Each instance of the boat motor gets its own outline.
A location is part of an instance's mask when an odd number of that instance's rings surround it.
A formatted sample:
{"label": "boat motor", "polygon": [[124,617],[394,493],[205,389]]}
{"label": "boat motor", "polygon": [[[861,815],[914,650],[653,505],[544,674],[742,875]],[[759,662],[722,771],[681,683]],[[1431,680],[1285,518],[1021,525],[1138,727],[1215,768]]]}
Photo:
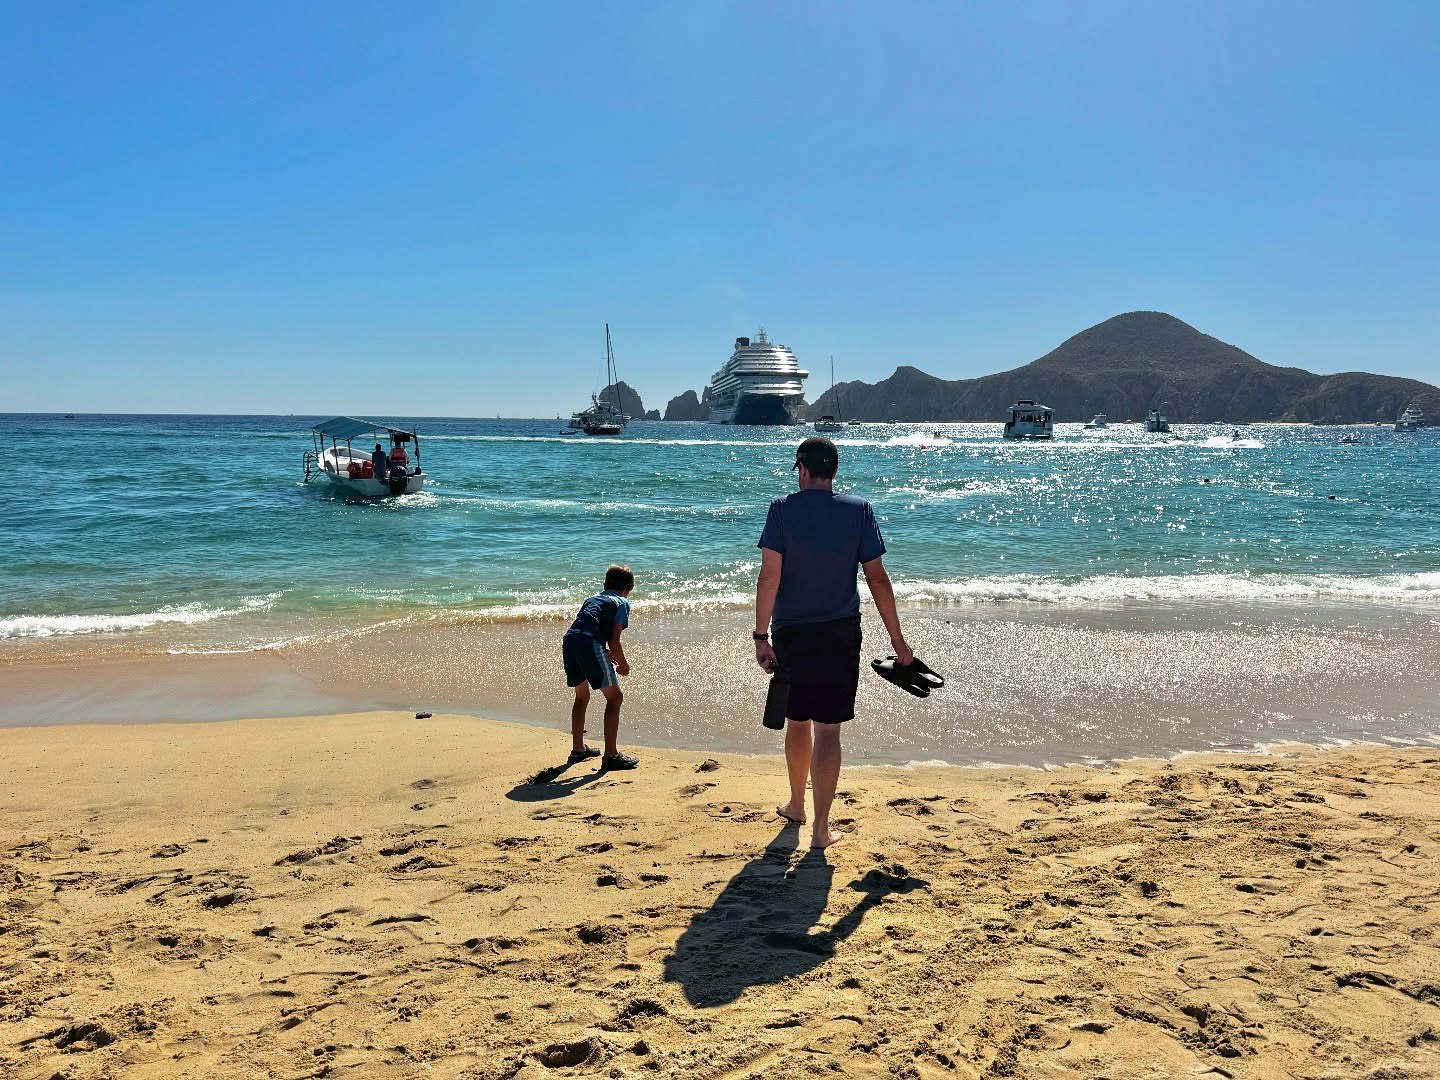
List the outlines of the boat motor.
{"label": "boat motor", "polygon": [[401,495],[405,494],[408,482],[408,477],[403,467],[390,470],[388,478],[388,486],[390,495]]}

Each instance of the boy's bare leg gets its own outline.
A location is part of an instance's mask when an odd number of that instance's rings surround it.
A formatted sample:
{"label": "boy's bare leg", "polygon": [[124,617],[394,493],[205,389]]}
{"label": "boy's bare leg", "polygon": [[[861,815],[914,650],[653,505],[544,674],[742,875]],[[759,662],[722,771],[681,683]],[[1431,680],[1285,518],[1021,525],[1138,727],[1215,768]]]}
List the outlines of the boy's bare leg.
{"label": "boy's bare leg", "polygon": [[587,683],[582,682],[574,688],[575,696],[571,711],[572,739],[572,751],[578,753],[585,749],[584,735],[585,727],[585,715],[590,697],[590,688]]}
{"label": "boy's bare leg", "polygon": [[786,722],[785,751],[790,790],[790,798],[788,802],[778,807],[776,812],[781,817],[790,821],[803,824],[806,820],[805,797],[807,783],[811,769],[812,747],[811,721],[805,720],[792,720]]}
{"label": "boy's bare leg", "polygon": [[623,700],[623,693],[618,686],[603,687],[601,691],[605,698],[604,723],[604,754],[608,757],[613,757],[619,754],[617,742],[620,711]]}
{"label": "boy's bare leg", "polygon": [[811,773],[814,808],[814,821],[812,829],[812,848],[825,848],[840,840],[844,834],[830,830],[829,814],[837,786],[841,763],[841,724],[816,724],[815,729]]}

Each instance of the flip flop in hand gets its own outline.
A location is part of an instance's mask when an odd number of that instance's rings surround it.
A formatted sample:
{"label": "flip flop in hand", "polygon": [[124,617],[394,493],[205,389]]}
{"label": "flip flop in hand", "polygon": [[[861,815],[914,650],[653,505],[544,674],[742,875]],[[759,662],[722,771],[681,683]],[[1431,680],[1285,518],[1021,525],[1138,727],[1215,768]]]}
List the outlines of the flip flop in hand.
{"label": "flip flop in hand", "polygon": [[909,665],[900,665],[894,655],[871,661],[871,668],[883,678],[918,698],[928,697],[931,691],[945,686],[945,679],[915,657]]}

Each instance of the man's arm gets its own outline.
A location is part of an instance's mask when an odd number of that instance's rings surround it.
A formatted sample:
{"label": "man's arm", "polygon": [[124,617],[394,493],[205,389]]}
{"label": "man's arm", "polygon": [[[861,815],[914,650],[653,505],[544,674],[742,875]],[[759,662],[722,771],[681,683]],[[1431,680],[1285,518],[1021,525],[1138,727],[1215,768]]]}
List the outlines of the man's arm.
{"label": "man's arm", "polygon": [[[762,563],[757,583],[755,607],[755,632],[768,635],[776,596],[781,577],[783,557],[779,552],[768,548],[762,548]],[[771,641],[757,639],[755,643],[756,661],[767,672],[774,670],[775,656]]]}
{"label": "man's arm", "polygon": [[897,662],[902,665],[907,665],[913,661],[913,653],[903,636],[900,626],[893,587],[881,557],[862,563],[862,568],[878,613],[888,632]]}
{"label": "man's arm", "polygon": [[616,667],[617,673],[623,676],[628,676],[630,667],[620,642],[621,635],[624,628],[618,622],[613,626],[608,646],[609,654]]}

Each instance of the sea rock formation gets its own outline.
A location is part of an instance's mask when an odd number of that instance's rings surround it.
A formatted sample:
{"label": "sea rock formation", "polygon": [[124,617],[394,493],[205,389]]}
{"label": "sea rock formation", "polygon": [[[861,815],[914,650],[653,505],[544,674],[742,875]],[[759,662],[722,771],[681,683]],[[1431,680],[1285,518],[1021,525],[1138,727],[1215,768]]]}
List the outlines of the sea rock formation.
{"label": "sea rock formation", "polygon": [[695,391],[688,390],[669,401],[665,410],[664,419],[668,421],[703,421],[708,419],[709,412],[701,403]]}
{"label": "sea rock formation", "polygon": [[622,380],[614,384],[609,385],[596,396],[601,401],[610,401],[617,405],[625,416],[638,419],[646,418],[642,400],[637,392]]}
{"label": "sea rock formation", "polygon": [[1173,422],[1316,421],[1331,423],[1392,422],[1411,401],[1431,415],[1440,414],[1440,388],[1414,380],[1356,372],[1322,375],[1291,367],[1276,367],[1162,312],[1132,312],[1113,317],[1074,336],[1043,357],[1015,369],[974,379],[944,380],[909,366],[899,366],[892,376],[873,385],[857,381],[835,385],[802,412],[808,418],[829,414],[865,420],[958,421],[1000,421],[1017,398],[1034,398],[1054,408],[1056,421],[1080,421],[1102,411],[1113,421],[1143,418],[1147,411],[1163,405]]}

